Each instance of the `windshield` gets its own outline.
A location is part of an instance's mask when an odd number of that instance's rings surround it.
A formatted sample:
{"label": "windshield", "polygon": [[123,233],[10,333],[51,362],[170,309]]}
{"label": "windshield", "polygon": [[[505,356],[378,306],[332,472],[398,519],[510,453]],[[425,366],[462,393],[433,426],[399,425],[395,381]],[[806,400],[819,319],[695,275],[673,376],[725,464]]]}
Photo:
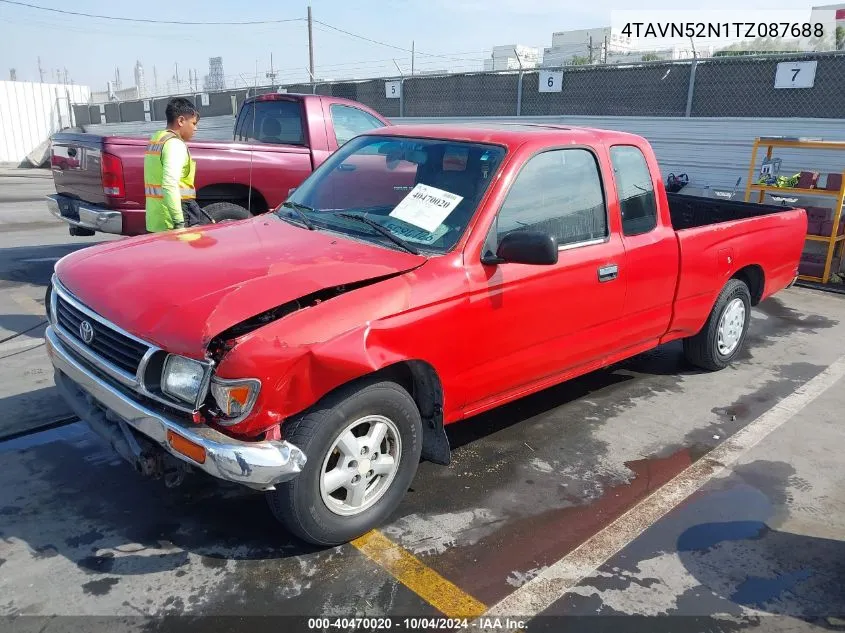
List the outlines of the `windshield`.
{"label": "windshield", "polygon": [[358,136],[343,146],[312,174],[288,199],[287,204],[276,211],[281,217],[301,222],[303,213],[315,228],[326,228],[395,248],[396,244],[381,232],[349,215],[362,216],[377,223],[414,249],[442,253],[451,249],[463,234],[504,157],[506,151],[499,146],[464,142],[385,136]]}

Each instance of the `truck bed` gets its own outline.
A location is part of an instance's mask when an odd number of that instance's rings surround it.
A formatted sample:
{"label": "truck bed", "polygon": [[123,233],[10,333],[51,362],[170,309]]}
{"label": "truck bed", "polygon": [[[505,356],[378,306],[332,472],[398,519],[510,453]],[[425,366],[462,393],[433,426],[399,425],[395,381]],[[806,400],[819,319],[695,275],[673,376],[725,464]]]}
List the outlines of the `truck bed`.
{"label": "truck bed", "polygon": [[667,196],[672,224],[675,230],[679,231],[721,223],[759,217],[792,210],[794,207],[761,204],[741,201],[727,201],[711,198],[692,196],[667,192]]}
{"label": "truck bed", "polygon": [[664,341],[696,333],[700,330],[726,281],[741,270],[750,286],[753,304],[788,286],[797,274],[797,265],[804,247],[807,224],[806,210],[800,208],[722,200],[667,193],[671,220],[678,240],[680,264],[675,308],[671,326]]}

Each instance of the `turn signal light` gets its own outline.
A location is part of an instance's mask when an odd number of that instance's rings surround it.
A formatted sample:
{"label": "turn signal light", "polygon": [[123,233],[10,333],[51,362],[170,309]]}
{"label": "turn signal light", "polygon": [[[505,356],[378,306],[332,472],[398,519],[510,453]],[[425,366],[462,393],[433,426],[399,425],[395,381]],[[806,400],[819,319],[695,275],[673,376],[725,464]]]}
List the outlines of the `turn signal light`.
{"label": "turn signal light", "polygon": [[205,448],[168,429],[167,434],[168,443],[174,450],[188,457],[197,463],[202,464],[206,461],[206,453]]}

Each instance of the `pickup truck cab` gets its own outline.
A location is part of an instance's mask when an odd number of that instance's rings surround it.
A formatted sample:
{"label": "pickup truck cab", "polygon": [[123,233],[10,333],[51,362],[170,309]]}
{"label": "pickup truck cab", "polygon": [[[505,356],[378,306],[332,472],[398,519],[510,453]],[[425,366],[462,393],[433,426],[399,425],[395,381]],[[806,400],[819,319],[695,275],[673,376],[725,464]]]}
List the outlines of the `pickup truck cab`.
{"label": "pickup truck cab", "polygon": [[87,248],[59,260],[48,297],[47,344],[60,390],[77,413],[140,470],[178,482],[187,467],[266,492],[273,513],[298,537],[324,545],[348,541],[385,521],[398,506],[422,458],[448,465],[451,456],[444,426],[679,338],[690,362],[709,371],[724,368],[736,358],[746,339],[751,307],[794,282],[807,226],[805,210],[666,194],[652,148],[642,137],[617,132],[536,125],[492,125],[488,127],[400,126],[379,129],[353,139],[323,163],[276,212],[243,221],[134,238]]}
{"label": "pickup truck cab", "polygon": [[[239,110],[233,129],[233,142],[195,140],[187,144],[197,165],[196,183],[198,202],[215,221],[243,219],[273,209],[318,166],[341,145],[357,134],[388,125],[388,121],[373,110],[356,101],[320,95],[272,93],[246,99]],[[51,168],[57,193],[47,197],[47,206],[51,213],[68,224],[71,235],[92,235],[96,232],[133,236],[146,233],[143,163],[148,137],[108,136],[85,133],[61,133],[54,134],[51,140]],[[202,118],[198,124],[202,136]]]}

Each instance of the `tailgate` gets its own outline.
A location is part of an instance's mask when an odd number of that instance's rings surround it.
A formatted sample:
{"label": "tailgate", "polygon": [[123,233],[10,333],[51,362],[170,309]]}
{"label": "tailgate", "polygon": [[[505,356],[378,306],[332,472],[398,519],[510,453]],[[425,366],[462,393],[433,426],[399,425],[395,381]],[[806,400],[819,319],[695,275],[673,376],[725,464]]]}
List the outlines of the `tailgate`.
{"label": "tailgate", "polygon": [[57,193],[71,196],[91,203],[102,204],[106,202],[101,179],[101,161],[103,137],[99,135],[85,134],[58,133],[52,136],[51,168]]}

